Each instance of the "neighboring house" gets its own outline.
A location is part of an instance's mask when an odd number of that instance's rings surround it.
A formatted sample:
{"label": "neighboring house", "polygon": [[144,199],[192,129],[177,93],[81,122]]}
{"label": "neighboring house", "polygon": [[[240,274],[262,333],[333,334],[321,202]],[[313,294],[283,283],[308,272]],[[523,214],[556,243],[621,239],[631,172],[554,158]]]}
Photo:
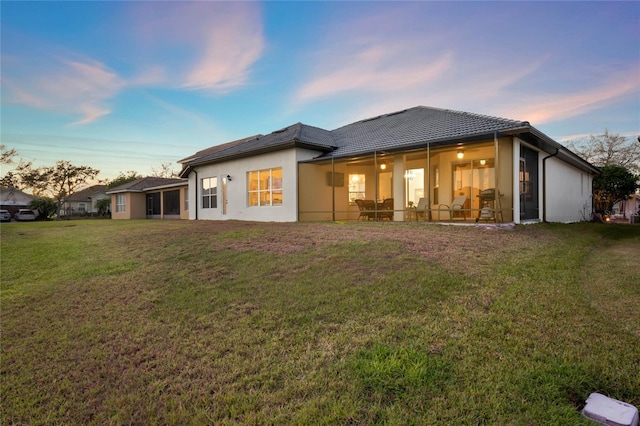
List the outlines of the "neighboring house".
{"label": "neighboring house", "polygon": [[110,196],[106,194],[107,185],[95,185],[76,192],[66,199],[63,210],[65,215],[84,214],[89,214],[108,213],[106,212],[100,212],[97,206],[97,202],[102,199],[110,199]]}
{"label": "neighboring house", "polygon": [[107,190],[106,194],[111,196],[111,210],[113,219],[187,219],[189,210],[188,185],[186,179],[149,177],[145,177]]}
{"label": "neighboring house", "polygon": [[614,213],[620,217],[625,219],[629,219],[630,223],[636,223],[640,222],[638,218],[640,214],[640,194],[634,193],[627,199],[621,201],[614,206]]}
{"label": "neighboring house", "polygon": [[[180,161],[183,167],[180,176],[189,180],[190,219],[269,221],[312,221],[373,219],[447,221],[456,220],[475,221],[482,219],[520,223],[530,221],[571,222],[585,220],[591,213],[592,178],[598,169],[526,122],[451,110],[420,106],[359,121],[331,131],[299,123],[276,131],[201,151]],[[373,213],[360,211],[360,199],[372,202]],[[381,208],[392,206],[392,214],[377,214]],[[451,206],[454,200],[462,205]]]}
{"label": "neighboring house", "polygon": [[0,187],[0,209],[5,209],[9,211],[13,216],[18,210],[23,208],[27,208],[28,204],[35,198],[31,195],[23,192],[15,188]]}

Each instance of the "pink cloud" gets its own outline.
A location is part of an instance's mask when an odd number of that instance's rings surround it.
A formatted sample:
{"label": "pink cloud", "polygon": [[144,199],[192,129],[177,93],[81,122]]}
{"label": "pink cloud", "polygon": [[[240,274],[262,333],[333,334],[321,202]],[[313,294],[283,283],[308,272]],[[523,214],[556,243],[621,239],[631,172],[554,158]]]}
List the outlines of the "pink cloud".
{"label": "pink cloud", "polygon": [[518,103],[510,101],[503,106],[504,112],[521,117],[535,125],[558,121],[577,116],[606,107],[620,99],[639,95],[640,83],[637,73],[637,67],[627,71],[617,72],[613,74],[597,86],[577,90],[567,93],[546,93],[538,95],[534,94],[527,97],[527,101]]}
{"label": "pink cloud", "polygon": [[81,116],[74,124],[87,124],[109,113],[110,109],[107,101],[117,94],[125,85],[118,75],[103,64],[86,59],[76,60],[56,57],[40,58],[14,62],[10,75],[3,76],[3,82],[7,89],[8,101],[51,112]]}
{"label": "pink cloud", "polygon": [[165,84],[174,84],[179,87],[212,91],[225,91],[246,84],[251,68],[262,56],[265,46],[261,11],[258,3],[246,2],[139,2],[134,6],[131,15],[135,29],[135,41],[141,50],[141,57],[149,69],[156,69],[160,67],[164,70]]}

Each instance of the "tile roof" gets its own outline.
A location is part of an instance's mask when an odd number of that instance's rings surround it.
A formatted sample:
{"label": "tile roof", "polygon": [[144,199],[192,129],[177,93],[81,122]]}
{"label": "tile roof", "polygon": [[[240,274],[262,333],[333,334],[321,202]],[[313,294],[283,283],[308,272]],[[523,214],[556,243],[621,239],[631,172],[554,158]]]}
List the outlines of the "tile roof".
{"label": "tile roof", "polygon": [[[429,142],[433,146],[440,144],[444,145],[490,137],[495,132],[512,135],[516,135],[550,153],[554,152],[563,160],[582,168],[598,172],[596,168],[564,147],[533,127],[528,122],[446,109],[421,106],[365,119],[346,125],[331,131],[301,123],[297,123],[266,135],[260,135],[239,140],[205,149],[180,161],[183,166],[180,176],[188,176],[193,166],[224,161],[292,147],[304,147],[324,153],[315,159],[319,161],[329,157],[337,158],[369,154],[377,151],[409,149],[424,147]],[[109,191],[122,190],[118,188]]]}
{"label": "tile roof", "polygon": [[452,110],[420,106],[359,121],[331,131],[337,147],[332,156],[338,157],[383,150],[408,147],[433,142],[491,134],[496,131],[501,131],[529,126],[528,122],[508,119]]}
{"label": "tile roof", "polygon": [[234,146],[257,138],[264,135],[260,134],[244,138],[226,143],[218,145],[199,151],[192,155],[183,159],[178,161],[180,163],[184,163],[190,161],[192,161],[205,156]]}
{"label": "tile roof", "polygon": [[333,138],[330,131],[307,125],[300,122],[268,134],[242,140],[237,143],[226,144],[218,147],[221,148],[212,147],[210,153],[200,156],[195,156],[188,157],[183,162],[188,165],[210,162],[220,159],[226,159],[244,155],[251,154],[284,148],[288,146],[306,146],[315,148],[319,150],[329,151],[334,149],[334,145]]}
{"label": "tile roof", "polygon": [[94,185],[74,193],[69,197],[68,197],[66,201],[87,201],[92,197],[98,194],[103,193],[107,190],[107,185]]}
{"label": "tile roof", "polygon": [[177,184],[187,184],[187,180],[178,178],[143,177],[110,189],[105,193],[128,192],[141,192],[153,188]]}

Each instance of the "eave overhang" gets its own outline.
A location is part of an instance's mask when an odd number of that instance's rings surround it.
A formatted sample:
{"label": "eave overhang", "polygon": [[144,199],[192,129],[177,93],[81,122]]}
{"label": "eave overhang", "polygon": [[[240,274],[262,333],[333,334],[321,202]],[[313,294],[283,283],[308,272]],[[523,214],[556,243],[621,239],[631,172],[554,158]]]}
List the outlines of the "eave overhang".
{"label": "eave overhang", "polygon": [[224,162],[279,151],[294,148],[301,148],[326,153],[334,150],[337,148],[324,145],[316,144],[296,139],[290,141],[260,148],[231,154],[216,156],[213,158],[199,158],[185,163],[182,171],[180,172],[179,177],[183,178],[188,176],[193,169],[198,166],[221,163]]}

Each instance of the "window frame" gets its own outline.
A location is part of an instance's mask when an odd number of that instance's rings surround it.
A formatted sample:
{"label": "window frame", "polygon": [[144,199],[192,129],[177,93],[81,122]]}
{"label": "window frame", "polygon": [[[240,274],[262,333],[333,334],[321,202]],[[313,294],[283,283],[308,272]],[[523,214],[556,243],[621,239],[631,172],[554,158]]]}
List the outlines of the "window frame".
{"label": "window frame", "polygon": [[[213,209],[217,208],[217,198],[218,180],[217,176],[201,178],[201,203],[202,209]],[[206,188],[205,186],[205,182],[207,182]]]}
{"label": "window frame", "polygon": [[[351,205],[356,205],[355,199],[366,199],[366,173],[348,173],[348,200]],[[354,187],[359,184],[358,188]],[[356,177],[356,180],[353,178]]]}
{"label": "window frame", "polygon": [[116,211],[117,213],[126,212],[126,194],[116,194]]}
{"label": "window frame", "polygon": [[[273,207],[282,206],[284,202],[283,195],[283,167],[273,167],[264,169],[247,171],[247,201],[248,207]],[[252,177],[255,173],[256,177]]]}

